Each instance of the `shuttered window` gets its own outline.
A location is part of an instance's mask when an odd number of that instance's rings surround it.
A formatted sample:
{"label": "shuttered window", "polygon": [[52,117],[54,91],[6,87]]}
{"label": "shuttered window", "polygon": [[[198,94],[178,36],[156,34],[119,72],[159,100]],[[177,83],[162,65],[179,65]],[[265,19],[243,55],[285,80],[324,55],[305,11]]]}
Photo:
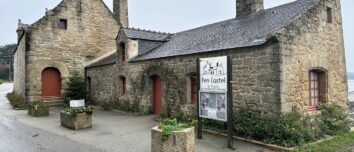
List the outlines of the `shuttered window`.
{"label": "shuttered window", "polygon": [[310,93],[309,100],[309,109],[312,110],[317,109],[318,105],[319,107],[320,97],[320,86],[319,73],[315,71],[310,71],[309,78],[310,76],[309,87],[309,95]]}

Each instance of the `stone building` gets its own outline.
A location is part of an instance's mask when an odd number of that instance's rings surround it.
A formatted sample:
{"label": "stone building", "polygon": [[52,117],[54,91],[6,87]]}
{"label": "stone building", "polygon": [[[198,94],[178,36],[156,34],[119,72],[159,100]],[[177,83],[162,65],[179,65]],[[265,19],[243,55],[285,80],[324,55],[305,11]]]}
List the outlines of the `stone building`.
{"label": "stone building", "polygon": [[115,5],[113,14],[102,0],[64,0],[54,8],[45,12],[45,16],[34,23],[30,25],[24,24],[19,20],[18,29],[18,45],[14,57],[14,92],[18,93],[28,102],[40,99],[50,102],[62,102],[63,89],[68,78],[72,73],[78,72],[84,77],[84,68],[87,63],[113,50],[116,50],[115,43],[116,36],[121,25],[128,26],[127,8],[117,3],[126,4],[125,0],[115,0],[114,5]]}
{"label": "stone building", "polygon": [[[236,0],[236,17],[228,20],[172,34],[132,28],[128,26],[128,13],[127,0],[114,0],[114,16],[109,11],[100,0],[65,0],[56,8],[47,12],[44,18],[30,26],[21,24],[19,30],[19,43],[15,58],[15,90],[30,101],[37,97],[43,97],[43,88],[41,82],[41,74],[46,73],[45,68],[55,69],[61,73],[61,85],[74,70],[84,70],[87,83],[88,99],[97,103],[112,105],[119,109],[136,112],[157,114],[166,113],[174,116],[191,114],[195,112],[197,100],[197,69],[196,64],[198,58],[222,56],[230,56],[232,63],[232,99],[235,111],[242,107],[259,109],[267,113],[280,113],[289,111],[295,106],[305,111],[313,112],[321,104],[332,103],[347,107],[348,97],[348,90],[343,40],[341,6],[339,0],[300,0],[269,9],[263,9],[263,0]],[[66,30],[60,29],[62,19],[66,19],[67,26]]]}
{"label": "stone building", "polygon": [[341,8],[339,0],[300,0],[269,9],[263,9],[263,0],[236,0],[236,17],[228,20],[173,34],[163,33],[126,27],[121,27],[116,40],[117,50],[109,53],[86,66],[86,72],[90,100],[97,102],[105,102],[125,110],[156,114],[167,113],[171,115],[190,114],[195,111],[197,89],[196,62],[198,58],[230,55],[232,61],[232,86],[234,110],[244,107],[261,109],[266,113],[280,113],[290,111],[295,106],[304,111],[315,111],[320,104],[332,103],[347,107],[348,98],[347,93],[347,81],[343,37]]}

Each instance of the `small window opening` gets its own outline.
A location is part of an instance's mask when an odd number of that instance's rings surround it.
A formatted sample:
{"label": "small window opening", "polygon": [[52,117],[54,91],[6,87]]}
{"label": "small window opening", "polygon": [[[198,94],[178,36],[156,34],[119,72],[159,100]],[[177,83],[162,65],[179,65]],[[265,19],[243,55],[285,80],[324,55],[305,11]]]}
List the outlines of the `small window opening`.
{"label": "small window opening", "polygon": [[332,23],[332,8],[328,7],[327,8],[327,23]]}
{"label": "small window opening", "polygon": [[197,102],[197,81],[196,77],[190,77],[190,81],[191,85],[190,84],[191,89],[190,87],[191,93],[191,102],[192,104],[196,104]]}
{"label": "small window opening", "polygon": [[120,89],[121,87],[120,91],[120,95],[122,96],[125,96],[127,92],[126,91],[126,78],[122,76],[121,78],[120,76],[120,86],[121,84]]}
{"label": "small window opening", "polygon": [[58,27],[61,29],[67,29],[67,20],[65,19],[59,19]]}
{"label": "small window opening", "polygon": [[125,43],[121,43],[123,44],[120,44],[121,57],[121,61],[122,63],[125,62],[126,58],[126,48]]}

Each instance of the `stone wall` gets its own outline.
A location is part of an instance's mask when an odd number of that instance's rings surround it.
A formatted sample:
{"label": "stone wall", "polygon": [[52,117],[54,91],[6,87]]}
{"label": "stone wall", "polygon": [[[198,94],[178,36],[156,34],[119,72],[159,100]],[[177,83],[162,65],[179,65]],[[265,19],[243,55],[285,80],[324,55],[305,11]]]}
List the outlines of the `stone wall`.
{"label": "stone wall", "polygon": [[[62,85],[62,93],[63,95],[66,82],[70,74],[77,70],[83,77],[84,73],[84,67],[86,63],[111,51],[116,49],[115,38],[118,32],[118,24],[113,15],[105,4],[100,0],[64,0],[55,8],[46,12],[46,15],[31,26],[29,34],[30,34],[30,47],[27,53],[26,70],[26,94],[30,102],[41,96],[41,72],[48,67],[53,67],[58,69],[61,73]],[[58,27],[59,19],[67,19],[67,29],[62,29]]]}
{"label": "stone wall", "polygon": [[[162,97],[163,111],[174,116],[183,113],[190,114],[195,111],[196,105],[191,104],[187,92],[189,75],[196,72],[196,62],[197,58],[220,56],[227,55],[231,56],[233,65],[232,77],[234,82],[232,91],[233,95],[234,109],[237,110],[242,107],[247,107],[260,109],[267,113],[280,113],[280,94],[279,47],[276,43],[271,42],[263,46],[256,47],[225,50],[195,55],[182,56],[151,60],[136,62],[131,62],[117,63],[117,74],[114,78],[117,80],[109,80],[112,84],[115,83],[117,94],[118,95],[113,102],[118,102],[122,105],[126,104],[131,105],[135,105],[142,111],[152,111],[152,82],[150,77],[155,74],[160,76],[162,80]],[[119,90],[122,84],[116,83],[120,76],[126,77],[127,96],[119,96]],[[100,94],[104,95],[112,85],[108,85],[107,89],[103,89],[104,85],[93,90],[96,94]],[[88,73],[101,73],[101,68],[91,68]],[[101,96],[95,98],[96,101],[101,101],[111,95]],[[124,41],[124,38],[120,38],[118,42]],[[104,80],[107,76],[102,77]],[[119,54],[118,61],[120,61]]]}
{"label": "stone wall", "polygon": [[118,89],[117,85],[118,81],[116,72],[115,74],[116,69],[116,65],[115,64],[111,64],[109,65],[100,66],[89,68],[87,68],[87,74],[86,74],[91,80],[91,91],[92,89],[91,95],[91,99],[92,101],[101,102],[109,102],[114,101],[117,97],[118,93]]}
{"label": "stone wall", "polygon": [[26,45],[25,34],[20,40],[18,44],[17,49],[14,55],[14,62],[13,66],[14,72],[14,92],[20,95],[25,99],[25,78],[26,72],[25,67],[26,57],[25,59],[26,51]]}
{"label": "stone wall", "polygon": [[[313,69],[323,69],[326,71],[327,83],[327,94],[322,101],[328,103],[333,103],[338,104],[344,107],[347,107],[348,96],[347,91],[347,81],[345,60],[342,27],[341,8],[339,0],[317,0],[317,4],[303,14],[288,27],[278,33],[278,37],[281,44],[281,63],[281,83],[282,81],[281,91],[282,111],[285,112],[291,110],[291,107],[296,106],[306,111],[309,103],[309,71]],[[327,13],[328,7],[332,8],[332,23],[327,23]]]}

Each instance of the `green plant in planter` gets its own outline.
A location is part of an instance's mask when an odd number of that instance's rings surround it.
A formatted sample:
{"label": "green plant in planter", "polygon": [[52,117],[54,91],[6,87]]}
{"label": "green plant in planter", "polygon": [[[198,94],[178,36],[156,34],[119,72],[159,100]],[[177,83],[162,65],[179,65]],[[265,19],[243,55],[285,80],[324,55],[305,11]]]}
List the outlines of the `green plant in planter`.
{"label": "green plant in planter", "polygon": [[93,107],[89,106],[88,107],[72,108],[68,108],[64,110],[65,113],[74,117],[78,114],[83,113],[92,115],[90,114],[93,114]]}
{"label": "green plant in planter", "polygon": [[160,129],[162,130],[161,137],[162,137],[162,141],[163,141],[167,140],[174,130],[175,131],[180,131],[187,128],[187,125],[180,123],[177,122],[177,119],[173,118],[175,119],[168,118],[170,119],[165,119],[161,121],[159,128]]}
{"label": "green plant in planter", "polygon": [[81,77],[78,72],[74,72],[74,74],[73,75],[69,77],[69,81],[66,83],[67,87],[66,89],[65,87],[65,97],[71,99],[69,100],[74,100],[85,99],[86,97],[87,92],[86,91],[86,87],[84,78]]}
{"label": "green plant in planter", "polygon": [[48,116],[49,114],[49,105],[43,102],[38,101],[36,102],[31,103],[27,106],[29,107],[28,114],[35,117]]}

